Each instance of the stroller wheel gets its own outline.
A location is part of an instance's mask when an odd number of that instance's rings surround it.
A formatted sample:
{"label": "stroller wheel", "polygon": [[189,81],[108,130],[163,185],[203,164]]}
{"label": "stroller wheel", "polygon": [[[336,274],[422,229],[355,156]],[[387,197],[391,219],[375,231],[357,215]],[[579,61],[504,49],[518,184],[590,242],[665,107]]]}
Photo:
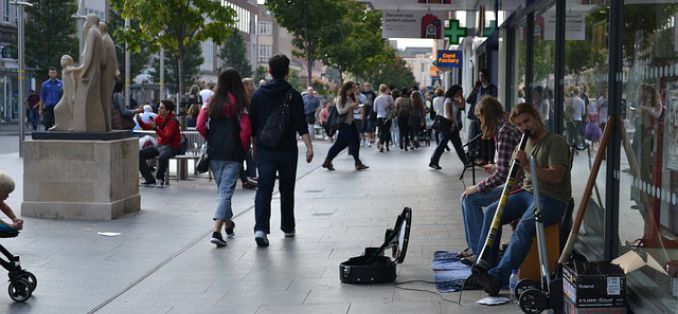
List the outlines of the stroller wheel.
{"label": "stroller wheel", "polygon": [[516,296],[520,296],[524,292],[529,289],[535,289],[540,290],[541,286],[537,281],[529,279],[521,279],[517,284],[514,292]]}
{"label": "stroller wheel", "polygon": [[32,294],[31,285],[27,279],[23,278],[19,278],[9,283],[8,290],[10,298],[17,302],[23,302],[30,298]]}
{"label": "stroller wheel", "polygon": [[23,270],[20,275],[20,278],[24,278],[25,279],[29,282],[31,291],[34,291],[37,286],[37,279],[34,274],[28,271]]}
{"label": "stroller wheel", "polygon": [[543,312],[547,307],[548,302],[546,294],[543,291],[535,289],[527,289],[520,295],[519,300],[519,306],[524,313],[537,314]]}

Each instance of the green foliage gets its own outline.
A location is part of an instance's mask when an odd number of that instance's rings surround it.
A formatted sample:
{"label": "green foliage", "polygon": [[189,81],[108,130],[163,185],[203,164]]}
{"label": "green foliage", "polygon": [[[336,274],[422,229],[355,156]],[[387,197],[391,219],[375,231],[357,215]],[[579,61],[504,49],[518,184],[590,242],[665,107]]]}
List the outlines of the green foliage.
{"label": "green foliage", "polygon": [[314,79],[312,83],[312,86],[316,94],[324,96],[327,96],[333,94],[333,93],[329,86],[327,85],[323,82],[319,80]]}
{"label": "green foliage", "polygon": [[363,78],[371,83],[376,89],[381,84],[385,84],[399,88],[404,87],[408,88],[416,84],[416,81],[414,75],[411,70],[403,59],[396,55],[396,51],[391,47],[387,45],[384,45],[383,52],[379,55],[374,57],[373,64],[375,70],[367,73]]}
{"label": "green foliage", "polygon": [[[124,30],[124,20],[121,16],[119,11],[111,10],[109,12],[107,24],[109,33],[113,38],[116,48],[116,55],[120,67],[119,72],[124,75],[125,64],[124,53],[125,44],[124,37],[121,35]],[[134,77],[141,73],[146,67],[151,59],[153,52],[150,44],[144,41],[141,41],[137,50],[130,59],[131,67],[131,76]],[[112,7],[121,7],[124,1],[125,0],[109,0]],[[138,28],[140,24],[136,21],[131,21],[131,28]]]}
{"label": "green foliage", "polygon": [[243,78],[252,76],[251,64],[249,62],[247,58],[247,51],[245,43],[237,29],[232,29],[232,35],[227,39],[225,43],[221,48],[219,55],[223,60],[224,64],[220,70],[231,67],[237,70]]}
{"label": "green foliage", "polygon": [[[184,60],[184,67],[183,65],[184,73],[182,83],[183,86],[190,86],[197,81],[200,73],[200,65],[204,62],[204,58],[202,56],[202,49],[200,43],[194,43],[189,47],[188,52]],[[165,81],[169,83],[167,87],[173,89],[175,93],[177,90],[176,82],[178,81],[178,59],[175,53],[167,52],[165,54]],[[159,66],[159,56],[154,59],[154,66],[151,73],[156,79],[159,78],[160,69]]]}
{"label": "green foliage", "polygon": [[308,85],[312,84],[312,78],[311,73],[313,61],[318,60],[322,57],[320,46],[323,39],[327,37],[326,33],[336,31],[336,29],[328,26],[335,25],[339,23],[344,15],[344,3],[347,0],[267,0],[265,4],[268,9],[276,19],[279,24],[284,27],[295,36],[292,42],[297,51],[296,55],[307,59],[307,67]]}
{"label": "green foliage", "polygon": [[[114,9],[123,11],[122,17],[138,21],[138,28],[132,28],[126,31],[122,35],[128,42],[134,51],[138,51],[143,41],[153,44],[154,48],[164,47],[170,54],[174,54],[177,59],[177,72],[179,78],[184,77],[183,61],[189,52],[189,48],[206,40],[211,39],[216,45],[220,45],[230,36],[235,20],[235,13],[233,9],[222,5],[221,1],[205,0],[135,0],[133,1],[125,1],[121,4],[112,4]],[[183,79],[179,79],[179,89],[184,92]]]}
{"label": "green foliage", "polygon": [[33,7],[26,7],[25,32],[25,41],[26,63],[27,68],[35,70],[37,76],[47,78],[48,75],[47,70],[51,65],[59,69],[61,56],[67,54],[73,57],[76,63],[79,58],[78,47],[78,37],[76,34],[76,19],[73,17],[77,10],[77,5],[75,0],[63,1],[41,0],[32,0]]}
{"label": "green foliage", "polygon": [[266,79],[267,72],[266,68],[262,66],[258,66],[256,69],[256,72],[254,73],[254,77],[253,79],[256,85],[262,79]]}
{"label": "green foliage", "polygon": [[290,67],[289,73],[286,80],[287,80],[294,89],[298,91],[301,91],[305,90],[304,85],[301,81],[298,70],[291,68]]}
{"label": "green foliage", "polygon": [[371,59],[383,52],[384,42],[381,36],[381,14],[379,11],[367,10],[363,5],[359,5],[352,0],[339,2],[344,5],[344,14],[340,22],[333,25],[326,30],[325,37],[321,42],[320,48],[323,54],[321,58],[323,62],[336,68],[340,74],[340,79],[343,83],[343,76],[344,72],[350,72],[358,76],[364,76],[365,74],[374,70],[374,64]]}

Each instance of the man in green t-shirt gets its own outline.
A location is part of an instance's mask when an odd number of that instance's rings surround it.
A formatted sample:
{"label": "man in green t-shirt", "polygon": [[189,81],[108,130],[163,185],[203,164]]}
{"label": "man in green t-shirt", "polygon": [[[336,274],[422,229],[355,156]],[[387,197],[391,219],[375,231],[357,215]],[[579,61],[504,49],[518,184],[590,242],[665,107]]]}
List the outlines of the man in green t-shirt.
{"label": "man in green t-shirt", "polygon": [[[507,249],[499,262],[486,273],[476,274],[476,281],[491,295],[497,295],[501,287],[506,286],[512,270],[519,268],[528,252],[536,232],[533,212],[535,204],[532,192],[533,188],[532,180],[536,177],[539,181],[540,208],[543,214],[543,222],[545,226],[559,222],[571,197],[571,187],[569,157],[569,146],[562,136],[551,133],[546,129],[538,111],[532,106],[528,104],[519,104],[513,108],[509,119],[522,132],[530,131],[530,135],[525,150],[515,150],[513,158],[518,161],[525,174],[523,190],[510,196],[504,208],[501,224],[506,224],[519,218],[519,222],[512,236]],[[476,252],[481,252],[491,225],[494,214],[498,205],[498,201],[489,206],[485,215],[482,229]],[[528,154],[535,156],[537,162],[536,175],[530,172]],[[497,240],[491,249],[489,265],[493,265],[500,241]],[[498,229],[497,239],[501,239],[501,228]]]}

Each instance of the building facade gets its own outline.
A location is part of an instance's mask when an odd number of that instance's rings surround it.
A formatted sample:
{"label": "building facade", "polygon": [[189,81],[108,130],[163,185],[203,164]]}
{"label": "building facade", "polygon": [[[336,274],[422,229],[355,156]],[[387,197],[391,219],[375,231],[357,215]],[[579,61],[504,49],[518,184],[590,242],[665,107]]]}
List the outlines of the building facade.
{"label": "building facade", "polygon": [[[232,8],[236,14],[236,26],[238,33],[242,38],[245,43],[247,51],[247,57],[252,67],[252,71],[255,72],[256,56],[257,51],[256,30],[258,15],[258,8],[255,0],[220,0],[223,5]],[[219,69],[223,67],[224,63],[219,54],[221,47],[214,44],[210,39],[201,43],[204,61],[200,68],[201,74],[200,79],[204,81],[209,81],[216,82]]]}

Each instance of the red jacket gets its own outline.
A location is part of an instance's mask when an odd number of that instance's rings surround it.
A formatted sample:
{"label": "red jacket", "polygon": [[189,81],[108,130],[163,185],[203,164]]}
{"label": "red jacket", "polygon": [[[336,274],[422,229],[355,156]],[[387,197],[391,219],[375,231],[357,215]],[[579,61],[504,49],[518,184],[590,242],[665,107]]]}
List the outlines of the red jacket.
{"label": "red jacket", "polygon": [[181,134],[180,130],[179,123],[174,113],[169,113],[165,119],[160,115],[156,116],[155,120],[158,145],[163,145],[170,146],[178,152],[179,150],[181,139]]}

